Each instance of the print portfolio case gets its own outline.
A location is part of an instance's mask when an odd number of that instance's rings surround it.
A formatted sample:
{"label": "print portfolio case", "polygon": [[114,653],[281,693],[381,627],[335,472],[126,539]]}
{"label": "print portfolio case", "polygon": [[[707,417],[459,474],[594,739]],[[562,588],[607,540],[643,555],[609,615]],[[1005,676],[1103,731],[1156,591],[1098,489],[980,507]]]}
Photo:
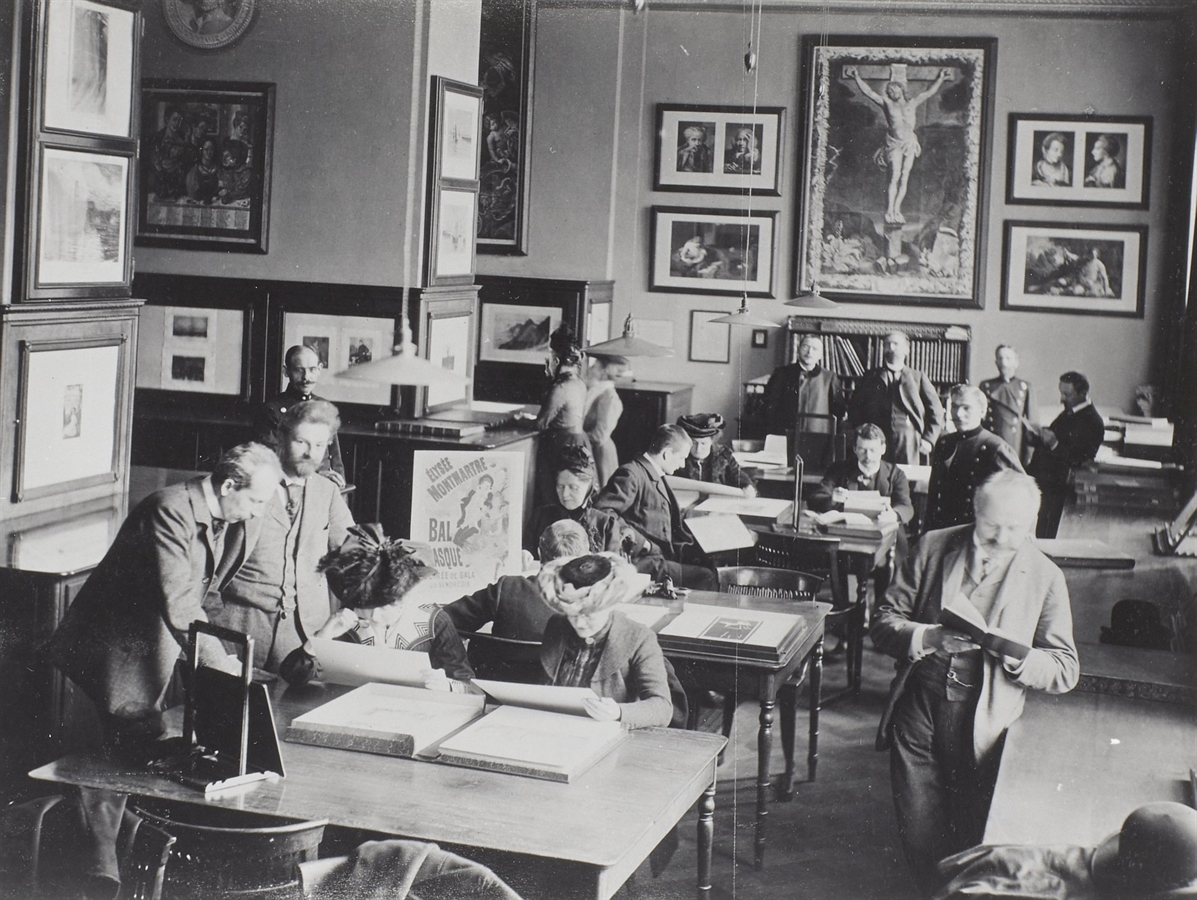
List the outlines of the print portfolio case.
{"label": "print portfolio case", "polygon": [[686,602],[680,614],[657,632],[660,645],[666,652],[673,650],[725,658],[731,656],[773,663],[782,661],[803,638],[808,628],[802,616],[759,610],[704,605]]}

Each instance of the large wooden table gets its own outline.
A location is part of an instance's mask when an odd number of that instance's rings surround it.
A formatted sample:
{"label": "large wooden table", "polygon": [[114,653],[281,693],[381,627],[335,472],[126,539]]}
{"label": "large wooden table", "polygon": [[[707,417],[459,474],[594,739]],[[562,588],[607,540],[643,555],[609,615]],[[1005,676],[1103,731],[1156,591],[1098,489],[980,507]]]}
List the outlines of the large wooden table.
{"label": "large wooden table", "polygon": [[[163,777],[91,756],[69,756],[32,771],[31,777],[44,781],[104,788],[176,802],[223,807],[300,820],[326,818],[337,825],[437,843],[481,859],[526,897],[610,898],[679,820],[698,802],[698,896],[709,895],[716,758],[727,742],[721,735],[655,728],[633,731],[611,753],[570,785],[513,775],[291,743],[282,744],[286,777],[274,783],[258,783],[240,791],[209,797]],[[276,724],[281,735],[293,717],[343,692],[344,688],[315,685],[285,691],[277,684],[274,692]]]}
{"label": "large wooden table", "polygon": [[[755,695],[759,703],[757,798],[754,857],[756,868],[763,866],[770,783],[769,763],[773,744],[773,728],[778,691],[792,675],[809,662],[809,708],[808,780],[813,781],[816,775],[823,655],[824,618],[830,609],[829,604],[692,590],[686,599],[690,603],[793,614],[803,618],[806,630],[801,640],[777,664],[738,657],[732,648],[715,644],[705,653],[669,649],[665,651],[683,682],[704,690],[716,690],[736,697],[744,693]],[[787,799],[792,797],[795,777],[794,756],[795,715],[793,706],[782,706],[782,733],[785,768],[778,794]],[[641,604],[670,605],[654,598],[643,598]],[[658,630],[674,618],[666,615],[653,626]],[[675,603],[672,612],[681,613],[681,605]]]}

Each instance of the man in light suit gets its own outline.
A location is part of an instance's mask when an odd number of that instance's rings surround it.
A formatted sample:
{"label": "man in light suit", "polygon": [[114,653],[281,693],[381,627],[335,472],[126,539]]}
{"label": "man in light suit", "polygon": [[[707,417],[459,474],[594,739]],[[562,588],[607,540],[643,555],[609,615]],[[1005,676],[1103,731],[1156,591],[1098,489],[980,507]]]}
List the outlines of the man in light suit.
{"label": "man in light suit", "polygon": [[[1061,570],[1030,542],[1040,497],[1033,478],[1004,470],[991,477],[974,493],[976,523],[930,532],[922,538],[877,610],[870,631],[875,647],[896,659],[896,673],[878,731],[877,748],[890,750],[891,785],[904,852],[924,893],[931,894],[937,886],[936,865],[940,859],[981,842],[1007,729],[1021,713],[1027,688],[1062,694],[1075,686],[1080,674],[1067,589]],[[1024,652],[983,650],[965,635],[939,624],[942,609],[951,606],[985,622],[987,627],[1024,646]]]}
{"label": "man in light suit", "polygon": [[862,377],[853,395],[849,411],[849,424],[855,427],[868,421],[880,427],[887,437],[887,461],[899,464],[920,464],[920,458],[929,455],[942,430],[944,419],[944,411],[937,390],[925,374],[905,366],[909,351],[909,340],[904,333],[895,331],[884,335],[884,365],[869,371]]}
{"label": "man in light suit", "polygon": [[255,665],[273,672],[289,653],[300,646],[324,624],[332,610],[327,584],[317,565],[325,554],[341,545],[353,520],[336,484],[317,472],[340,423],[336,407],[325,400],[311,400],[298,402],[284,414],[278,428],[282,477],[264,514],[252,523],[253,551],[221,594],[222,604],[210,614],[215,623],[252,636],[255,642]]}

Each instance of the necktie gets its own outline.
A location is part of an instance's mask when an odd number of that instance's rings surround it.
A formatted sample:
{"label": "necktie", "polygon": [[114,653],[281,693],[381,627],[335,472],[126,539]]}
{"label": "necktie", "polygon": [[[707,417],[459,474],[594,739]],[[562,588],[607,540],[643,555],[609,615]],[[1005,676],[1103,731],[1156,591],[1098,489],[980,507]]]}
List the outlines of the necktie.
{"label": "necktie", "polygon": [[210,532],[214,542],[220,539],[222,536],[227,524],[226,520],[219,518],[213,518]]}
{"label": "necktie", "polygon": [[287,511],[290,518],[294,520],[298,514],[302,506],[303,494],[303,485],[300,483],[288,483],[285,485],[287,496]]}

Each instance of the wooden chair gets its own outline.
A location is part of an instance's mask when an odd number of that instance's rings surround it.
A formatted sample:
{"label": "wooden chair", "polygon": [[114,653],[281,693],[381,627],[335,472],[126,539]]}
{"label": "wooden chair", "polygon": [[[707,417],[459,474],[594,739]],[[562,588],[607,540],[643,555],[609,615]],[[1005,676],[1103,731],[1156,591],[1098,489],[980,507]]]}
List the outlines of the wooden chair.
{"label": "wooden chair", "polygon": [[115,900],[161,900],[166,867],[177,839],[161,829],[147,822],[140,816],[126,810],[123,820],[118,845],[118,855],[121,877],[121,885]]}
{"label": "wooden chair", "polygon": [[138,808],[134,811],[146,821],[140,827],[152,826],[177,839],[170,850],[163,883],[163,893],[172,900],[293,900],[298,894],[297,864],[317,858],[327,819],[279,824],[279,819],[238,810],[180,804]]}
{"label": "wooden chair", "polygon": [[541,681],[540,650],[541,642],[497,636],[486,632],[460,632],[461,638],[467,642],[467,658],[477,677],[487,679],[533,684]]}
{"label": "wooden chair", "polygon": [[38,886],[39,859],[41,850],[43,820],[46,812],[63,799],[61,795],[50,795],[0,808],[0,899],[23,900],[36,895]]}

